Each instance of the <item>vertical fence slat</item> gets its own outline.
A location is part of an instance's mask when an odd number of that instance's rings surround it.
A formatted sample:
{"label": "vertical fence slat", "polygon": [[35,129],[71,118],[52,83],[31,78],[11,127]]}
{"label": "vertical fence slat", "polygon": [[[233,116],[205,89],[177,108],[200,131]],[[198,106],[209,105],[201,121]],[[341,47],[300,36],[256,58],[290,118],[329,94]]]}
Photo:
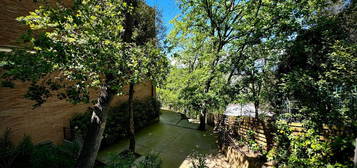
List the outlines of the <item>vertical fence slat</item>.
{"label": "vertical fence slat", "polygon": [[356,137],[355,148],[355,156],[353,160],[354,166],[354,168],[357,168],[357,139]]}
{"label": "vertical fence slat", "polygon": [[[225,116],[221,114],[216,117],[208,117],[214,120],[221,119],[213,122],[221,123],[217,125],[218,129],[226,131],[234,137],[237,135],[243,137],[247,138],[247,131],[251,130],[255,131],[255,138],[260,140],[265,138],[266,145],[263,145],[263,147],[273,146],[275,145],[272,140],[273,134],[272,130],[271,126],[270,120],[264,121],[258,125],[255,125],[253,117],[244,117],[228,116],[222,117]],[[320,140],[327,140],[329,136],[334,135],[341,135],[348,134],[349,130],[344,128],[340,128],[336,126],[330,126],[324,125]],[[303,124],[298,122],[292,122],[294,123],[289,123],[289,127],[294,135],[299,135],[306,132],[306,128],[304,128]],[[354,162],[355,168],[357,168],[357,138],[356,141],[356,146],[355,151]],[[225,118],[224,122],[221,121]],[[270,138],[269,140],[266,138]]]}

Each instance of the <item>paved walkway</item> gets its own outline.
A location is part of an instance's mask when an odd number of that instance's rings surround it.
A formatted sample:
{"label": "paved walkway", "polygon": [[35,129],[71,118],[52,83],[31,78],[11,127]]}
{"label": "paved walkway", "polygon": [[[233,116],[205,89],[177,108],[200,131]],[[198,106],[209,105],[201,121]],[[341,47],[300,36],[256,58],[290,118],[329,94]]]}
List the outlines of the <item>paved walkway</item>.
{"label": "paved walkway", "polygon": [[[198,124],[190,123],[186,120],[183,120],[178,123],[180,117],[177,113],[165,111],[163,111],[160,117],[160,122],[152,125],[143,129],[136,134],[136,151],[140,154],[144,155],[152,151],[159,153],[162,160],[162,168],[175,168],[180,166],[184,160],[188,158],[193,151],[206,154],[217,154],[217,147],[215,143],[216,137],[209,132],[205,132],[196,130]],[[100,151],[98,155],[98,159],[104,162],[107,160],[110,153],[119,153],[128,148],[129,141],[125,139],[109,147]]]}

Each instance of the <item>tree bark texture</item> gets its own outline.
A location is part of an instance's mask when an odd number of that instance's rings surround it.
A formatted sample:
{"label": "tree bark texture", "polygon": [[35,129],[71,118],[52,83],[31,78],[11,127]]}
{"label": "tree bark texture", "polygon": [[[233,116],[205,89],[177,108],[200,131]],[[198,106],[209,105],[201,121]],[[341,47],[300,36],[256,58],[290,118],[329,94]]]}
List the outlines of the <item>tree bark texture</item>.
{"label": "tree bark texture", "polygon": [[[207,109],[208,111],[206,104],[208,104],[207,100],[206,102],[204,102],[202,110],[201,110],[199,118],[200,121],[199,128],[197,129],[202,130],[206,130],[206,121]],[[205,93],[206,95],[209,91],[211,86],[212,81],[214,78],[214,76],[212,76],[206,81],[205,86],[204,94]],[[213,69],[211,74],[213,74],[215,70],[216,69]]]}
{"label": "tree bark texture", "polygon": [[258,119],[259,115],[259,109],[260,103],[257,101],[254,102],[255,112],[255,119]]}
{"label": "tree bark texture", "polygon": [[199,128],[197,129],[201,130],[205,130],[206,128],[206,116],[207,112],[206,109],[208,108],[203,108],[203,109],[200,114],[199,119],[200,121]]}
{"label": "tree bark texture", "polygon": [[98,151],[102,140],[107,118],[109,106],[114,94],[105,86],[101,88],[101,92],[99,97],[97,100],[97,104],[94,106],[92,114],[91,121],[81,152],[76,164],[76,168],[91,168],[94,166]]}
{"label": "tree bark texture", "polygon": [[130,143],[129,146],[129,151],[133,153],[135,153],[135,135],[134,120],[133,103],[134,88],[134,84],[135,83],[131,82],[129,88],[129,98],[128,103],[129,121],[129,128],[128,130]]}

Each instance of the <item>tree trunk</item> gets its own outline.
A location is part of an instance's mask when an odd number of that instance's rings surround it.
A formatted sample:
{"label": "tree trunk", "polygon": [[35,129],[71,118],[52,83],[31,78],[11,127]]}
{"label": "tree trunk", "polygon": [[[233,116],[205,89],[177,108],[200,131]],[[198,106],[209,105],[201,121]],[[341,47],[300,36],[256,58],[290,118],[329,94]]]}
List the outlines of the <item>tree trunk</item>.
{"label": "tree trunk", "polygon": [[[213,80],[215,77],[214,72],[215,74],[216,69],[214,68],[217,66],[220,57],[216,57],[216,59],[211,63],[211,67],[210,76],[205,83],[205,87],[204,92],[206,95],[210,90],[211,84]],[[208,102],[206,100],[203,104],[203,107],[199,117],[200,121],[199,130],[205,130],[206,128],[206,114],[208,109],[207,108],[206,104],[208,104]],[[220,45],[218,47],[216,52],[217,54],[217,56],[223,47],[223,44],[222,46],[220,41]]]}
{"label": "tree trunk", "polygon": [[[200,124],[198,129],[201,130],[205,130],[206,128],[206,118],[207,108],[206,106],[207,102],[204,102],[203,105],[202,109],[200,113],[199,120],[200,120]],[[212,76],[206,81],[205,86],[204,94],[205,93],[206,95],[209,91],[211,86],[211,83],[214,78],[214,76]],[[214,70],[212,70],[212,75],[214,72]]]}
{"label": "tree trunk", "polygon": [[355,140],[355,145],[354,158],[354,168],[357,168],[357,137]]}
{"label": "tree trunk", "polygon": [[203,108],[203,109],[200,114],[199,119],[200,121],[199,128],[197,129],[201,130],[205,130],[206,128],[206,108]]}
{"label": "tree trunk", "polygon": [[128,104],[129,121],[129,126],[128,130],[130,143],[129,146],[129,151],[133,153],[135,153],[135,135],[134,120],[133,103],[134,87],[134,83],[132,82],[130,83],[129,92]]}
{"label": "tree trunk", "polygon": [[258,119],[259,115],[258,117],[259,113],[259,107],[260,103],[256,101],[254,102],[255,112],[255,118]]}
{"label": "tree trunk", "polygon": [[91,168],[94,166],[97,155],[103,136],[103,131],[104,133],[107,117],[107,113],[109,108],[109,104],[112,99],[114,94],[105,86],[106,87],[102,87],[100,95],[98,99],[97,98],[97,103],[94,107],[92,114],[91,121],[81,152],[76,164],[76,168]]}
{"label": "tree trunk", "polygon": [[[129,147],[129,151],[133,153],[135,152],[135,136],[134,121],[133,104],[134,84],[133,82],[130,82],[129,91],[129,96],[128,100],[129,108],[128,106],[129,119],[128,134],[130,142]],[[124,27],[125,29],[123,37],[123,41],[129,43],[133,42],[132,36],[133,32],[134,24],[134,20],[132,14],[133,13],[135,12],[137,5],[137,0],[124,0],[129,6],[133,7],[133,11],[129,12],[126,12],[125,16]]]}

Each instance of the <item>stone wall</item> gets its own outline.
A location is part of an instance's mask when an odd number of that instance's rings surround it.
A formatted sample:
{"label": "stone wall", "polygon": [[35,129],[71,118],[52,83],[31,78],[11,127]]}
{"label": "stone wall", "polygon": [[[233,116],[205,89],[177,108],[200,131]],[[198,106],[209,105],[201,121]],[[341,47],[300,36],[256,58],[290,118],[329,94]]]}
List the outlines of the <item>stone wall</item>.
{"label": "stone wall", "polygon": [[[62,143],[64,138],[63,127],[69,127],[69,121],[72,116],[77,113],[82,113],[86,111],[89,105],[83,104],[74,105],[69,103],[64,100],[59,100],[55,98],[51,98],[40,107],[33,109],[32,106],[35,102],[24,98],[24,94],[25,94],[30,83],[25,83],[17,81],[14,88],[10,88],[0,87],[0,135],[2,135],[5,130],[9,128],[11,129],[11,140],[16,143],[22,139],[24,135],[30,135],[34,143],[50,140],[57,144]],[[135,90],[134,97],[136,99],[144,99],[155,95],[155,89],[150,81],[136,85],[134,89]],[[128,96],[116,96],[111,103],[111,105],[118,105],[124,102],[128,99]]]}

